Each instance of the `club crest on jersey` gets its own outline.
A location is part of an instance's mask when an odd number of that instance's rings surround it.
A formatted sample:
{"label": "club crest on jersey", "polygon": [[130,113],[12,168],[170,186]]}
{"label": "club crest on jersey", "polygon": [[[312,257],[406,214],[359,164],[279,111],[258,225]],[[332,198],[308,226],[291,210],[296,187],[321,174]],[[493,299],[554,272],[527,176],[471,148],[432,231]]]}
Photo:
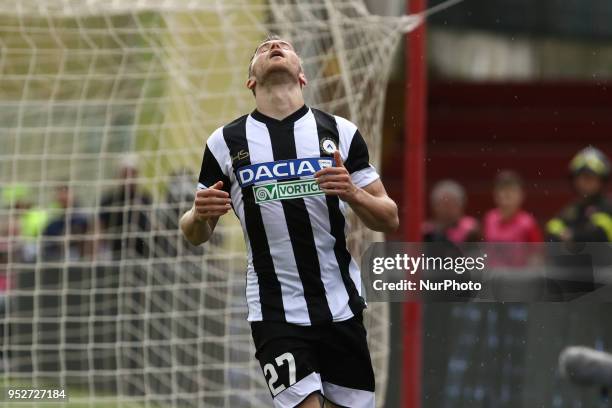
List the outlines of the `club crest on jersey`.
{"label": "club crest on jersey", "polygon": [[285,160],[253,164],[241,167],[236,172],[237,179],[241,187],[246,187],[253,184],[269,181],[277,181],[308,176],[312,176],[318,171],[322,169],[333,165],[332,159],[319,157],[315,158],[308,158]]}
{"label": "club crest on jersey", "polygon": [[325,138],[321,140],[320,145],[321,151],[327,154],[333,155],[333,154],[337,149],[336,143],[331,139],[327,138]]}
{"label": "club crest on jersey", "polygon": [[270,201],[274,201],[288,199],[305,197],[317,195],[323,195],[324,193],[319,187],[318,183],[313,179],[305,179],[307,180],[288,181],[254,186],[253,190],[255,198],[255,202],[258,204]]}

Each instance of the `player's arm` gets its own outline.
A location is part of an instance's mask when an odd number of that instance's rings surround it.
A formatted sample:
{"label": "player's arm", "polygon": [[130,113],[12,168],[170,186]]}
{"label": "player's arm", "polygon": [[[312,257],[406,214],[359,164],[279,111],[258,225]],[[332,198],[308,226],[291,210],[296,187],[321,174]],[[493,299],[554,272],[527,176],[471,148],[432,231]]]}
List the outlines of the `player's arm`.
{"label": "player's arm", "polygon": [[219,217],[223,215],[229,211],[231,207],[229,194],[221,189],[223,186],[223,181],[218,181],[211,187],[197,191],[192,208],[183,215],[180,220],[180,227],[186,239],[193,245],[199,245],[207,241],[211,236],[218,221]]}
{"label": "player's arm", "polygon": [[192,208],[181,217],[179,225],[186,239],[193,245],[199,245],[207,241],[211,237],[220,216],[228,212],[231,207],[230,188],[231,183],[227,173],[226,167],[229,161],[229,152],[223,140],[222,134],[218,128],[208,140],[204,153],[198,183],[198,187]]}
{"label": "player's arm", "polygon": [[399,226],[398,209],[396,204],[387,194],[383,184],[379,178],[364,188],[355,187],[354,194],[348,197],[346,201],[367,227],[373,230],[387,233],[396,231]]}
{"label": "player's arm", "polygon": [[323,169],[317,172],[315,176],[320,187],[326,194],[335,195],[349,204],[365,225],[372,230],[383,232],[392,232],[398,229],[399,222],[397,205],[387,194],[383,184],[379,178],[362,188],[356,186],[353,182],[350,173],[344,165],[338,150],[334,154],[336,166]]}

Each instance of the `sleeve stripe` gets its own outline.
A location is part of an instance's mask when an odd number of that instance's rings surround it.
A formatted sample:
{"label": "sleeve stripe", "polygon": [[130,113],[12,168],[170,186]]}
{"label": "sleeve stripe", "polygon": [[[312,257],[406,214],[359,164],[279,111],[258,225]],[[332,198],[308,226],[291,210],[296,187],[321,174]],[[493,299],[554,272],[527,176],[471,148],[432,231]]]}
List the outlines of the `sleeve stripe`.
{"label": "sleeve stripe", "polygon": [[351,141],[347,159],[344,164],[347,169],[349,173],[353,173],[357,171],[362,170],[370,166],[369,163],[369,155],[366,143],[359,131],[360,130],[356,130],[353,136]]}
{"label": "sleeve stripe", "polygon": [[223,190],[231,194],[231,182],[224,168],[226,168],[227,159],[230,157],[226,146],[225,150],[222,149],[225,144],[223,139],[220,139],[220,134],[217,130],[209,139],[206,145],[202,161],[200,173],[198,180],[198,189],[201,189],[200,185],[206,188],[206,186],[210,186],[219,181],[223,181]]}
{"label": "sleeve stripe", "polygon": [[221,171],[225,176],[230,177],[229,170],[226,165],[231,162],[230,153],[224,138],[222,128],[218,128],[210,137],[207,142],[207,147],[217,163]]}

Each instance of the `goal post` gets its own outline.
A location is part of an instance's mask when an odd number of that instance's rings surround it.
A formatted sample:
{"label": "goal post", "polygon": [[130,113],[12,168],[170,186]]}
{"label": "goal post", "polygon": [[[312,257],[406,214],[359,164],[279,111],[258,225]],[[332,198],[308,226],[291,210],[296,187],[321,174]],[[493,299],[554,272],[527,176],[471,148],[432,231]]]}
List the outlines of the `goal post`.
{"label": "goal post", "polygon": [[[427,92],[426,25],[422,24],[414,30],[406,34],[405,49],[405,77],[404,152],[403,180],[406,187],[403,191],[403,239],[407,242],[420,242],[422,238],[422,228],[425,212],[425,172],[426,142]],[[417,302],[408,302],[403,305],[402,313],[403,341],[402,370],[402,406],[408,408],[421,408],[422,384],[422,305]],[[426,10],[427,0],[406,0],[406,9],[408,13],[421,13]]]}
{"label": "goal post", "polygon": [[[418,25],[418,17],[382,17],[369,14],[362,0],[315,0],[307,2],[288,0],[137,0],[0,0],[0,275],[7,282],[2,293],[1,348],[2,386],[17,384],[43,385],[49,383],[68,388],[71,402],[103,406],[163,406],[258,407],[270,402],[266,385],[254,356],[246,316],[244,281],[246,259],[241,228],[232,215],[223,217],[212,241],[197,249],[184,242],[176,220],[190,205],[206,139],[214,129],[254,109],[252,94],[245,88],[248,61],[256,45],[271,31],[289,38],[300,53],[309,83],[305,90],[308,104],[355,121],[368,143],[373,164],[379,166],[384,98],[392,55],[404,33]],[[384,402],[389,346],[388,304],[372,302],[366,315],[380,407]],[[371,241],[382,240],[351,216],[353,231],[348,241],[357,258]]]}

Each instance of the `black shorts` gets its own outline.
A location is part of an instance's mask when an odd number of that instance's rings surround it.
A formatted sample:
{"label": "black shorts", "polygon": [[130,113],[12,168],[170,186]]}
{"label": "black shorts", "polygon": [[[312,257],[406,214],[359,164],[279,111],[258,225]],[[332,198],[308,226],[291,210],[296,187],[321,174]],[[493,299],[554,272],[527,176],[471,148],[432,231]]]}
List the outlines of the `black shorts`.
{"label": "black shorts", "polygon": [[374,375],[361,314],[345,321],[311,326],[301,326],[289,323],[261,321],[251,323],[252,334],[256,350],[255,357],[259,360],[267,384],[274,400],[275,407],[295,407],[311,394],[317,392],[321,393],[326,399],[340,407],[361,408],[374,408]]}

